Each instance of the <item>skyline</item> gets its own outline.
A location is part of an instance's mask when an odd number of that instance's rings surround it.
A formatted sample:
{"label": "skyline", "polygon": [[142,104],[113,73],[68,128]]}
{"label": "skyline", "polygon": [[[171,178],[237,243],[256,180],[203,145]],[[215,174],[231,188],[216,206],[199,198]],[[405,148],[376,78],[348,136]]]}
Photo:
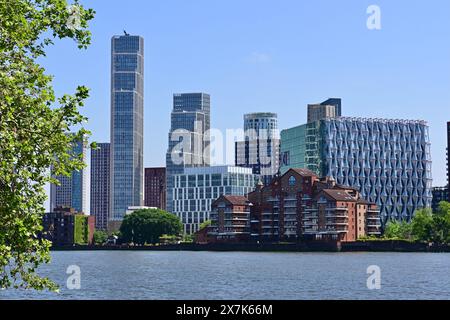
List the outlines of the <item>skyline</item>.
{"label": "skyline", "polygon": [[77,84],[84,84],[91,88],[91,95],[82,111],[91,119],[87,127],[93,132],[92,141],[108,142],[110,129],[104,119],[109,117],[110,66],[109,47],[111,36],[121,34],[122,29],[146,39],[146,73],[144,113],[144,167],[164,166],[173,94],[177,92],[206,92],[211,94],[211,126],[223,130],[227,128],[241,128],[244,114],[254,112],[274,112],[278,114],[280,130],[306,123],[306,109],[308,104],[317,103],[331,97],[343,98],[343,116],[422,120],[427,121],[430,126],[433,168],[433,186],[446,185],[445,122],[450,119],[450,109],[447,105],[450,97],[450,44],[441,40],[448,36],[450,25],[444,13],[450,4],[444,1],[423,5],[401,1],[395,4],[377,0],[382,12],[382,30],[370,31],[366,27],[368,1],[352,2],[344,7],[329,1],[303,4],[287,1],[275,6],[266,1],[239,3],[235,1],[213,4],[201,0],[186,5],[180,1],[169,1],[164,3],[133,1],[143,9],[136,12],[133,8],[113,6],[102,3],[90,4],[98,13],[90,29],[93,33],[93,44],[85,51],[74,50],[72,44],[65,41],[50,48],[48,56],[42,61],[48,73],[55,75],[56,94],[71,93]]}

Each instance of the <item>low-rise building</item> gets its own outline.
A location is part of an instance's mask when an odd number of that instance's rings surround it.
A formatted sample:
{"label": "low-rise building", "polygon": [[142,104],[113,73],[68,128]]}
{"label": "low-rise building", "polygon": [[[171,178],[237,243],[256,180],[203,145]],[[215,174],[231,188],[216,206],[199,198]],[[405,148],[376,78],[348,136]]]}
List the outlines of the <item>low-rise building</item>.
{"label": "low-rise building", "polygon": [[93,241],[93,237],[95,230],[95,217],[78,213],[74,208],[57,207],[51,212],[45,214],[43,220],[43,232],[42,237],[52,242],[54,246],[92,245]]}
{"label": "low-rise building", "polygon": [[211,225],[208,231],[208,238],[212,242],[246,242],[250,240],[250,208],[252,204],[249,201],[246,196],[238,196],[222,195],[212,203],[211,214],[210,213]]}
{"label": "low-rise building", "polygon": [[315,173],[306,169],[290,169],[283,175],[275,178],[269,186],[259,185],[256,190],[248,195],[248,199],[252,203],[251,210],[251,235],[253,241],[286,241],[290,242],[304,240],[342,241],[354,241],[361,237],[381,234],[381,226],[380,213],[377,206],[364,200],[356,188],[337,185],[333,179],[327,178],[320,179]]}

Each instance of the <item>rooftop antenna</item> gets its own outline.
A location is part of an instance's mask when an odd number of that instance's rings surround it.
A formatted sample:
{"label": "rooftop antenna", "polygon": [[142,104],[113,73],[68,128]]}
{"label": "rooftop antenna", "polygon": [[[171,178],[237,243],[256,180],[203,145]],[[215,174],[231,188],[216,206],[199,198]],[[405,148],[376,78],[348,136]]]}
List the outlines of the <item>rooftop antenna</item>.
{"label": "rooftop antenna", "polygon": [[125,35],[125,36],[129,36],[129,34],[125,31],[127,30],[123,30],[123,31]]}

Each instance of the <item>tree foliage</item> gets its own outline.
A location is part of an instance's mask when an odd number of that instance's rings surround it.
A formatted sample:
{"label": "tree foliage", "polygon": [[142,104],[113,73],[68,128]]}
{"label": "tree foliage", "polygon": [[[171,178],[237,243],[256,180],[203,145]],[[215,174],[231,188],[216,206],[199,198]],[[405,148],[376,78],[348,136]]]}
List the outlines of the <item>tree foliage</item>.
{"label": "tree foliage", "polygon": [[105,244],[108,239],[108,234],[104,231],[98,230],[96,231],[95,231],[93,236],[94,240],[94,244],[98,245],[102,245]]}
{"label": "tree foliage", "polygon": [[171,236],[176,236],[180,234],[182,230],[182,224],[178,217],[172,214],[159,209],[145,209],[136,211],[131,214],[126,216],[123,221],[120,230],[122,242],[133,243],[138,245],[153,244],[159,243],[160,237],[164,235]]}
{"label": "tree foliage", "polygon": [[207,220],[205,221],[200,225],[200,229],[199,230],[205,229],[206,228],[210,226],[211,226],[212,221],[211,220]]}
{"label": "tree foliage", "polygon": [[[50,244],[47,240],[40,240],[36,237],[42,230],[42,218],[45,211],[44,204],[46,197],[44,188],[47,183],[59,183],[49,175],[49,168],[53,168],[55,175],[69,175],[72,171],[81,169],[84,165],[81,155],[72,154],[71,150],[75,141],[86,140],[90,133],[81,126],[87,120],[79,111],[88,95],[88,89],[82,86],[78,87],[74,95],[65,95],[57,99],[52,86],[52,78],[37,61],[45,56],[45,50],[55,39],[70,38],[76,41],[79,48],[86,48],[91,38],[87,27],[94,14],[93,10],[88,10],[76,3],[71,8],[66,0],[9,0],[0,2],[0,288],[16,287],[39,289],[57,289],[53,282],[36,274],[36,270],[40,264],[50,262],[49,250]],[[67,134],[76,127],[79,128],[73,135]]]}
{"label": "tree foliage", "polygon": [[417,241],[438,244],[450,244],[450,203],[446,202],[441,202],[438,211],[434,213],[429,209],[423,209],[416,211],[414,217],[410,223],[391,221],[386,225],[384,237],[390,239],[400,239]]}

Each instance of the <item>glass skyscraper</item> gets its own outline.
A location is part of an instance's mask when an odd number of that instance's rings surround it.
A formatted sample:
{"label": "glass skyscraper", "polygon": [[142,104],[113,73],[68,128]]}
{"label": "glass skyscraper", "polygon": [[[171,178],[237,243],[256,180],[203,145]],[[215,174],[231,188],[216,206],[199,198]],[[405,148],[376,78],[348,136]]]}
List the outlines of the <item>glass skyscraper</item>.
{"label": "glass skyscraper", "polygon": [[91,189],[90,198],[90,214],[95,216],[95,225],[97,230],[106,230],[110,209],[109,210],[110,202],[110,143],[99,143],[96,150],[91,150],[91,172],[90,191]]}
{"label": "glass skyscraper", "polygon": [[210,128],[210,95],[205,93],[186,93],[182,94],[174,94],[173,99],[173,109],[171,115],[171,128],[169,133],[168,150],[166,156],[166,177],[167,181],[166,185],[167,189],[166,196],[167,197],[166,206],[168,212],[173,212],[174,186],[173,176],[176,174],[182,174],[185,167],[202,167],[210,165],[210,154],[208,153],[210,142],[209,132]]}
{"label": "glass skyscraper", "polygon": [[276,113],[262,112],[260,113],[253,113],[244,115],[244,121],[245,141],[237,141],[235,147],[235,165],[243,167],[252,168],[254,173],[260,176],[264,184],[269,185],[273,177],[278,173],[280,166],[280,135],[278,127],[278,119]]}
{"label": "glass skyscraper", "polygon": [[334,178],[338,184],[354,187],[358,189],[366,200],[377,203],[381,210],[382,219],[384,223],[390,219],[410,221],[417,209],[431,206],[432,196],[431,192],[432,184],[430,143],[428,126],[425,121],[373,119],[341,117],[336,119],[325,119],[290,129],[285,130],[281,133],[283,166],[281,172],[286,172],[290,168],[300,167],[309,169],[321,176],[328,176]]}
{"label": "glass skyscraper", "polygon": [[112,41],[111,62],[111,174],[110,221],[121,221],[129,206],[143,206],[143,171],[143,120],[144,104],[143,100],[144,80],[144,41],[142,37],[125,34],[121,36],[113,36]]}
{"label": "glass skyscraper", "polygon": [[[63,175],[55,176],[55,177],[60,183],[60,185],[52,184],[50,188],[50,212],[53,212],[55,208],[59,207],[72,208],[81,213],[86,213],[86,179],[85,168],[78,171],[73,171],[69,177]],[[71,156],[76,157],[82,155],[84,162],[86,158],[86,148],[83,140],[78,142],[75,142],[71,151]]]}

